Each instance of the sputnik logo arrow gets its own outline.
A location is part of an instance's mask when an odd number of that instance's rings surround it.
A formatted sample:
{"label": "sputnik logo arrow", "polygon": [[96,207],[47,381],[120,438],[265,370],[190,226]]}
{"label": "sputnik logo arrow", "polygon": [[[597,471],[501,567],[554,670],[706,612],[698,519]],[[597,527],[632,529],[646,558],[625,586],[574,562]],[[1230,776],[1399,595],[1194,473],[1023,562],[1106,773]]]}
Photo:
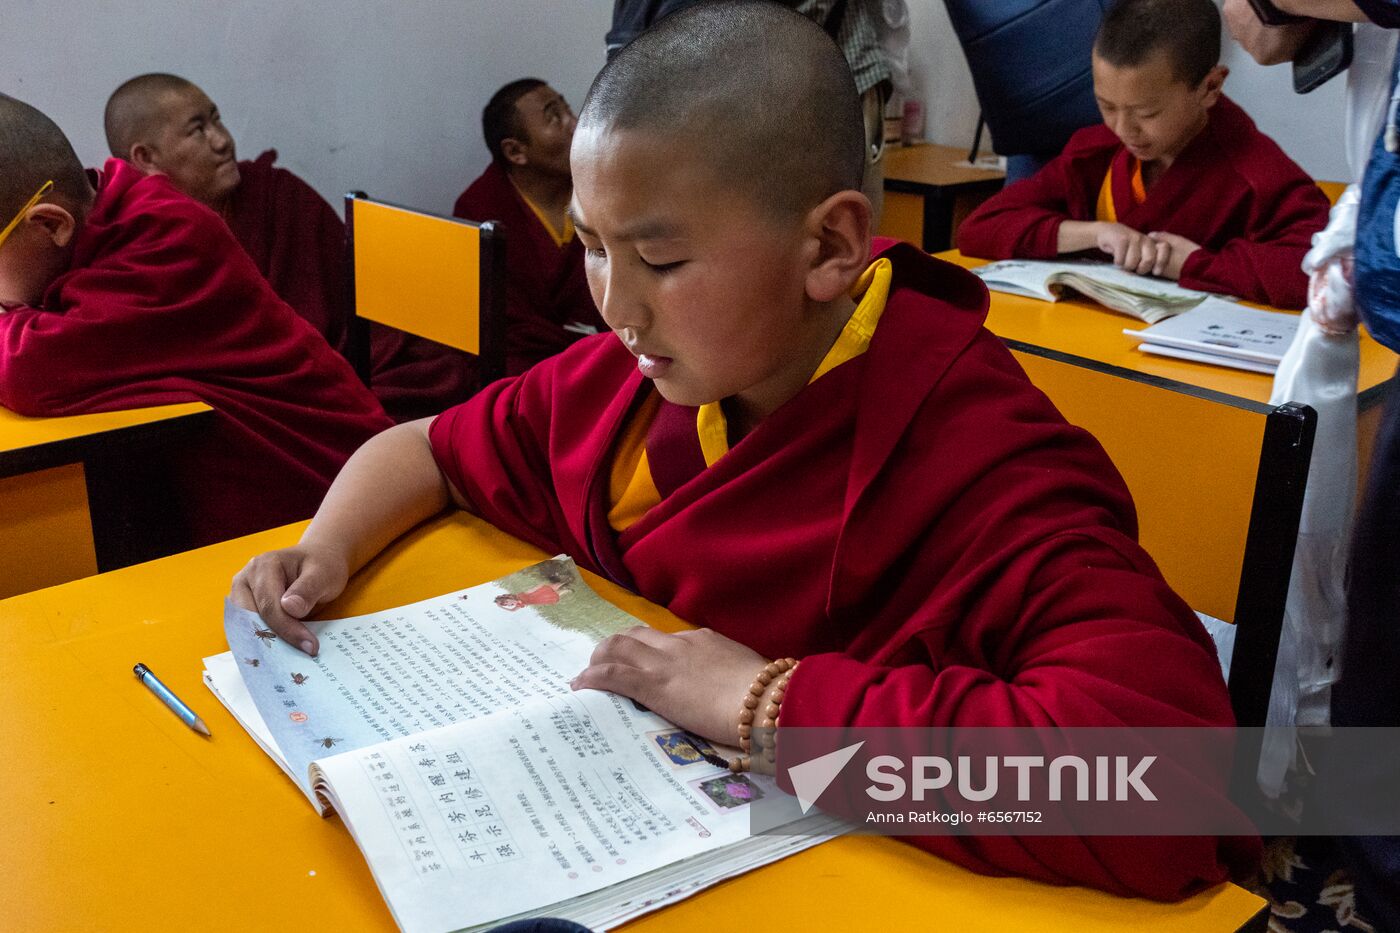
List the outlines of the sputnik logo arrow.
{"label": "sputnik logo arrow", "polygon": [[788,768],[788,774],[803,814],[807,813],[865,742],[862,741]]}

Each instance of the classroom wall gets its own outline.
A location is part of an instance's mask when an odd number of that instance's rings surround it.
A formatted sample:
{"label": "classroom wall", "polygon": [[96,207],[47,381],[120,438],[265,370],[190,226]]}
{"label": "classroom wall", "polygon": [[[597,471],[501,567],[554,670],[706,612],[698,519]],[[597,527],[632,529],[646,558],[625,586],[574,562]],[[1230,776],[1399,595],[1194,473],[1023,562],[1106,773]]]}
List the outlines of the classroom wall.
{"label": "classroom wall", "polygon": [[147,0],[118,4],[94,0],[4,0],[0,31],[0,90],[40,107],[60,124],[87,165],[99,164],[108,155],[100,123],[106,98],[122,80],[146,71],[174,71],[200,84],[220,107],[244,159],[276,146],[282,164],[306,178],[337,207],[345,191],[359,187],[380,198],[444,212],[489,160],[480,132],[480,112],[493,90],[511,79],[533,74],[553,83],[576,107],[604,59],[603,37],[610,23],[612,0],[236,0]]}
{"label": "classroom wall", "polygon": [[[299,173],[335,203],[351,187],[397,202],[444,211],[488,160],[479,132],[479,113],[490,93],[504,82],[530,73],[551,81],[576,107],[604,59],[603,36],[609,24],[613,0],[264,0],[225,0],[221,3],[153,0],[115,5],[97,0],[6,0],[0,39],[0,89],[35,104],[59,121],[88,165],[106,158],[100,115],[108,93],[123,79],[148,70],[171,70],[202,84],[221,108],[245,159],[275,145],[284,165]],[[1287,68],[1262,69],[1229,42],[1223,59],[1233,70],[1226,88],[1305,169],[1319,178],[1345,178],[1341,79],[1303,98],[1292,94]],[[926,137],[936,142],[970,146],[978,111],[967,67],[940,0],[910,0],[910,74],[926,105]]]}

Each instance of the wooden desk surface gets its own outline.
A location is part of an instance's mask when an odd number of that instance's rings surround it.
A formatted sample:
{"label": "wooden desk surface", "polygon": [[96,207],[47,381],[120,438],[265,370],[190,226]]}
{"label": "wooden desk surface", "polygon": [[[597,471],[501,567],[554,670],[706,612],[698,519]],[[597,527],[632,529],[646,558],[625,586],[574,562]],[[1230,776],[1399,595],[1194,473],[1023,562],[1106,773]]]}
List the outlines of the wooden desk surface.
{"label": "wooden desk surface", "polygon": [[910,146],[887,147],[883,160],[884,175],[887,182],[892,181],[937,188],[1002,181],[1006,174],[999,169],[987,169],[967,165],[967,150],[957,147],[927,143]]}
{"label": "wooden desk surface", "polygon": [[200,402],[192,402],[136,409],[69,416],[33,418],[19,415],[0,406],[0,475],[11,475],[22,470],[40,469],[83,460],[91,451],[119,440],[133,439],[164,423],[211,411],[210,407]]}
{"label": "wooden desk surface", "polygon": [[[301,526],[291,526],[0,602],[0,628],[7,636],[0,658],[0,709],[12,755],[0,773],[0,823],[9,838],[0,851],[8,929],[213,929],[390,930],[394,927],[362,856],[339,820],[318,818],[294,786],[201,684],[201,658],[225,650],[220,615],[230,576],[253,554],[295,542]],[[835,841],[719,886],[625,927],[631,931],[709,929],[763,903],[773,905],[780,929],[895,930],[929,927],[960,930],[1189,931],[1234,930],[1259,914],[1264,901],[1233,885],[1221,885],[1182,904],[1168,905],[1013,879],[980,877],[890,838],[860,837]],[[369,612],[487,581],[547,556],[460,512],[417,529],[359,575],[326,616]],[[211,726],[212,739],[197,737],[135,681],[130,669],[137,660],[146,663]],[[600,594],[660,628],[680,626],[669,613],[590,575]]]}
{"label": "wooden desk surface", "polygon": [[[1141,330],[1146,323],[1079,298],[1051,303],[993,291],[986,327],[1000,338],[1108,367],[1122,375],[1145,380],[1192,394],[1217,394],[1223,400],[1264,410],[1272,390],[1273,376],[1213,365],[1150,355],[1135,349],[1135,344],[1121,332],[1125,329]],[[1370,338],[1362,329],[1361,362],[1358,388],[1364,408],[1380,400],[1379,388],[1396,373],[1397,355]],[[952,249],[936,256],[971,269],[988,261],[967,257]]]}

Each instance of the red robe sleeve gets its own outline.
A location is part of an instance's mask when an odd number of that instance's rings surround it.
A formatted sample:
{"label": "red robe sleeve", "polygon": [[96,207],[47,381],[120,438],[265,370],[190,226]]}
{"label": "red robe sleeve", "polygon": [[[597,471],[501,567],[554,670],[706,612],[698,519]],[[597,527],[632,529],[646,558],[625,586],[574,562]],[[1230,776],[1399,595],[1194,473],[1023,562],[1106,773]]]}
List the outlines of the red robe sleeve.
{"label": "red robe sleeve", "polygon": [[[548,551],[564,548],[590,570],[601,570],[580,545],[581,529],[571,525],[564,499],[567,492],[583,488],[581,477],[586,469],[576,448],[570,449],[553,438],[551,419],[561,389],[556,384],[557,366],[532,367],[527,373],[490,384],[467,402],[439,414],[429,430],[434,454],[447,479],[466,500],[469,510],[506,532]],[[592,340],[584,340],[557,360],[567,366],[575,360],[588,367],[584,353]],[[594,426],[581,424],[573,427],[586,431]],[[610,334],[595,340],[616,340]]]}
{"label": "red robe sleeve", "polygon": [[346,231],[340,215],[310,185],[290,171],[275,166],[276,150],[267,150],[255,160],[240,162],[240,182],[230,202],[226,219],[231,230],[279,296],[321,333],[332,347],[343,354],[347,351],[349,308],[344,256]]}
{"label": "red robe sleeve", "polygon": [[[1256,184],[1250,207],[1246,234],[1230,240],[1217,250],[1201,248],[1190,255],[1181,269],[1180,284],[1185,287],[1240,296],[1280,308],[1299,309],[1307,305],[1307,278],[1301,270],[1302,260],[1310,247],[1312,235],[1326,226],[1330,205],[1321,190],[1290,162],[1273,175],[1273,184]],[[1254,165],[1255,172],[1268,178],[1267,165]]]}
{"label": "red robe sleeve", "polygon": [[[1137,543],[1131,501],[1098,447],[1081,432],[1059,425],[1049,401],[1028,386],[1010,355],[983,334],[944,376],[937,389],[938,434],[958,455],[939,459],[940,513],[900,575],[917,581],[927,571],[928,583],[896,633],[884,633],[881,648],[808,654],[790,683],[782,709],[783,726],[1162,726],[1222,726],[1233,721],[1218,662],[1199,623]],[[1257,859],[1257,841],[1195,837],[925,836],[909,841],[981,872],[1087,885],[1120,894],[1174,900],[1249,870]],[[884,534],[899,539],[930,518],[919,510],[921,476],[907,472],[881,498],[883,526],[856,533],[850,554],[872,553],[871,561],[889,560],[880,543]],[[912,504],[903,514],[895,510],[899,498]]]}
{"label": "red robe sleeve", "polygon": [[1058,230],[1063,221],[1076,218],[1078,212],[1073,206],[1083,202],[1090,178],[1097,178],[1095,185],[1102,182],[1118,141],[1103,125],[1081,129],[1071,139],[1062,153],[1030,177],[1014,183],[986,201],[961,222],[956,235],[956,247],[967,256],[997,260],[1013,258],[1052,259],[1058,255]]}

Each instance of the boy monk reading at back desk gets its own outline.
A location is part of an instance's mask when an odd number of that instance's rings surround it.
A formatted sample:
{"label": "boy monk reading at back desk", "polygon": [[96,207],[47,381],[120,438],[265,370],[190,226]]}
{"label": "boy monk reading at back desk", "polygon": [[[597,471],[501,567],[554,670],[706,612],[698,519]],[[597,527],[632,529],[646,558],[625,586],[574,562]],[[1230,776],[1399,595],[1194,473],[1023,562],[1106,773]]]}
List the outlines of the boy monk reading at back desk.
{"label": "boy monk reading at back desk", "polygon": [[[983,325],[987,292],[971,274],[905,245],[870,244],[870,204],[862,194],[863,130],[856,89],[840,51],[819,26],[776,3],[705,3],[668,18],[620,52],[593,82],[573,141],[574,214],[596,303],[613,334],[594,336],[432,420],[397,426],[355,453],[298,546],[256,557],[233,581],[233,599],[258,611],[282,638],[314,654],[318,642],[300,620],[342,591],[350,575],[405,530],[453,503],[550,552],[561,551],[706,629],[674,635],[641,628],[603,643],[573,686],[619,692],[711,740],[735,743],[740,700],[770,658],[799,658],[781,706],[782,726],[1229,725],[1231,709],[1209,638],[1137,544],[1130,496],[1097,442],[1066,423]],[[924,838],[919,844],[974,868],[1175,899],[1246,868],[1256,850],[1249,842],[1211,838]]]}
{"label": "boy monk reading at back desk", "polygon": [[[287,169],[274,166],[276,150],[268,150],[254,160],[236,161],[236,145],[216,106],[199,86],[172,74],[154,73],[133,77],[115,90],[105,106],[104,127],[112,157],[127,160],[143,173],[166,175],[175,187],[218,213],[279,296],[343,354],[347,348],[350,313],[345,262],[345,226],[339,214],[307,183]],[[408,420],[436,413],[471,396],[478,382],[475,357],[377,324],[371,324],[371,386],[395,420]]]}
{"label": "boy monk reading at back desk", "polygon": [[1221,32],[1219,11],[1211,0],[1121,0],[1104,16],[1093,51],[1094,89],[1105,123],[1076,132],[1061,155],[1032,177],[1008,187],[969,216],[958,229],[957,247],[975,257],[1048,259],[1095,250],[1129,271],[1179,280],[1186,287],[1223,293],[1283,308],[1304,307],[1307,281],[1300,266],[1313,234],[1326,224],[1329,206],[1320,188],[1222,92],[1227,69],[1218,63]]}
{"label": "boy monk reading at back desk", "polygon": [[215,213],[176,190],[166,178],[145,176],[123,161],[109,160],[93,187],[62,131],[36,108],[0,94],[0,213],[8,224],[0,247],[0,404],[24,415],[57,416],[200,400],[215,408],[214,424],[183,439],[170,453],[169,521],[188,525],[178,539],[197,546],[294,520],[312,513],[339,468],[359,445],[391,423],[345,361],[276,295]]}

